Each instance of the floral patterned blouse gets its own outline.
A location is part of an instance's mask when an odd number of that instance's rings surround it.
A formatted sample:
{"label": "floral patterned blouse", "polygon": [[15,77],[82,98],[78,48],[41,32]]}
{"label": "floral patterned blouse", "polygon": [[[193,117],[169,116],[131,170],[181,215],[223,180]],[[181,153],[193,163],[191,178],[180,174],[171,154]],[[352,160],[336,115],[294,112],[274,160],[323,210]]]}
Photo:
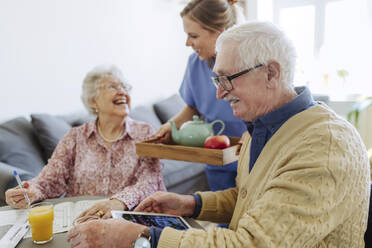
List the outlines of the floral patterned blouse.
{"label": "floral patterned blouse", "polygon": [[165,191],[161,170],[161,165],[158,159],[140,157],[136,155],[135,143],[151,137],[155,133],[151,126],[143,122],[139,122],[127,117],[125,121],[125,131],[121,139],[113,143],[111,147],[107,147],[98,132],[95,119],[80,126],[73,128],[67,133],[57,146],[51,158],[38,176],[30,181],[30,189],[35,190],[36,194],[35,201],[58,197],[66,191],[66,196],[93,195],[98,195],[109,196],[120,200],[125,203],[129,210],[131,209],[148,196],[157,191]]}

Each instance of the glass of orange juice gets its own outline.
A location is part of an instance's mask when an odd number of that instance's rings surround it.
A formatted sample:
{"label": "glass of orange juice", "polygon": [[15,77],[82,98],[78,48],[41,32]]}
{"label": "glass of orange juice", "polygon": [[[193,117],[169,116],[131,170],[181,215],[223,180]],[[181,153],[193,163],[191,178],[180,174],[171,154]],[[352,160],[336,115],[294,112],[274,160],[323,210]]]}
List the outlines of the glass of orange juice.
{"label": "glass of orange juice", "polygon": [[53,227],[54,213],[53,204],[49,202],[42,202],[31,205],[29,211],[28,215],[29,219],[29,223],[31,228],[33,242],[37,244],[43,244],[49,242],[53,237]]}

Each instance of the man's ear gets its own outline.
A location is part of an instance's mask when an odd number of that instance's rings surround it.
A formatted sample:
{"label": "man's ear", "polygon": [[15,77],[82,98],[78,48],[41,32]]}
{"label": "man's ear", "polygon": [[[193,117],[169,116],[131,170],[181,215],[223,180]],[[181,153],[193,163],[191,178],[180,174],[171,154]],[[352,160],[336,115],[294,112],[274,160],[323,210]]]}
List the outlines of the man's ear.
{"label": "man's ear", "polygon": [[270,61],[267,66],[268,72],[268,82],[267,86],[270,88],[277,87],[280,81],[280,65],[278,62],[274,61]]}

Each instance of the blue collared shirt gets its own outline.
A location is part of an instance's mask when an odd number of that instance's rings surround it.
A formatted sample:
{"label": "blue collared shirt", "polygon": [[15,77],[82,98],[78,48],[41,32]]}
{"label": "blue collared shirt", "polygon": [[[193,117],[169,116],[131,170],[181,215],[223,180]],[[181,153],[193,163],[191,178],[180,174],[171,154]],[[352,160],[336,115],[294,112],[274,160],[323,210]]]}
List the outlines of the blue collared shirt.
{"label": "blue collared shirt", "polygon": [[[295,91],[299,95],[289,102],[277,109],[259,118],[253,122],[245,122],[248,130],[252,138],[251,144],[249,170],[251,171],[262,150],[268,141],[283,124],[293,116],[307,109],[316,104],[312,96],[310,90],[304,86],[302,87],[296,87]],[[152,240],[152,247],[156,247],[162,230],[158,228],[151,227],[150,232]],[[195,218],[199,215],[202,205],[202,201],[200,195],[194,194],[196,202],[194,213],[192,217]]]}

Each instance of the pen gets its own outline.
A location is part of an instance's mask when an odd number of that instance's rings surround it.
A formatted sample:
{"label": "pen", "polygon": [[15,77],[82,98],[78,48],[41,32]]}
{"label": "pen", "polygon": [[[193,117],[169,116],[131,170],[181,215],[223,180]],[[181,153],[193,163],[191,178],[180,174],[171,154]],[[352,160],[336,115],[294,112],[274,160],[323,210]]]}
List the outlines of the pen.
{"label": "pen", "polygon": [[[14,170],[14,175],[16,179],[16,180],[19,185],[21,189],[24,189],[23,185],[19,176],[16,170]],[[30,200],[26,192],[24,195],[24,196],[28,204],[29,207],[31,204]]]}

